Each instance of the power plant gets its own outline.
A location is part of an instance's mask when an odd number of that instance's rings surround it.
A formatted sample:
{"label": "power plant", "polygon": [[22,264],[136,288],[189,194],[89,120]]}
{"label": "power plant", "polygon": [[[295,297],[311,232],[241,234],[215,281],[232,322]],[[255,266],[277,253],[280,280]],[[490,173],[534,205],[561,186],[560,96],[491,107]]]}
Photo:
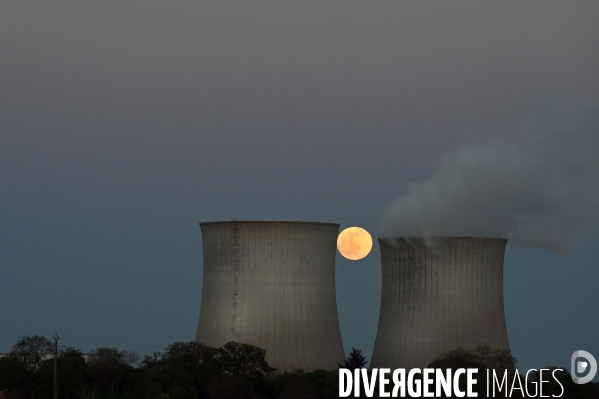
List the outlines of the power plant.
{"label": "power plant", "polygon": [[278,373],[300,369],[308,372],[316,369],[335,370],[345,357],[338,320],[335,285],[335,269],[336,243],[339,225],[331,223],[267,221],[200,222],[203,250],[203,284],[201,308],[196,338],[196,342],[218,347],[229,341],[253,344],[266,350],[268,365],[277,368]]}
{"label": "power plant", "polygon": [[429,243],[422,237],[404,238],[379,238],[382,266],[382,296],[379,323],[371,364],[372,368],[425,368],[441,354],[459,348],[472,349],[481,344],[487,344],[492,348],[510,349],[504,315],[503,292],[503,270],[504,254],[507,240],[502,238],[448,237],[432,238]]}

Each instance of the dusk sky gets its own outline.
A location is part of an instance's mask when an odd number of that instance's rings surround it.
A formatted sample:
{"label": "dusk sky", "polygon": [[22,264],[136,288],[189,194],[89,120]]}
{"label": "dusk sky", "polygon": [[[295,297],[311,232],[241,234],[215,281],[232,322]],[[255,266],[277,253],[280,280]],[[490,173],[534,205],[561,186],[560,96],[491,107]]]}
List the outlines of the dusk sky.
{"label": "dusk sky", "polygon": [[[136,349],[146,355],[173,342],[194,340],[200,308],[203,269],[199,222],[238,219],[338,222],[342,227],[363,226],[376,238],[380,232],[401,234],[447,232],[472,235],[501,234],[508,238],[504,282],[505,312],[510,344],[520,370],[552,365],[569,367],[571,353],[580,349],[599,355],[599,1],[456,2],[400,1],[74,2],[5,2],[0,4],[0,353],[8,352],[18,336],[62,332],[64,343],[87,351],[102,345]],[[354,262],[337,257],[337,302],[345,351],[360,347],[370,360],[377,328],[381,290],[380,249],[377,242],[366,259]]]}

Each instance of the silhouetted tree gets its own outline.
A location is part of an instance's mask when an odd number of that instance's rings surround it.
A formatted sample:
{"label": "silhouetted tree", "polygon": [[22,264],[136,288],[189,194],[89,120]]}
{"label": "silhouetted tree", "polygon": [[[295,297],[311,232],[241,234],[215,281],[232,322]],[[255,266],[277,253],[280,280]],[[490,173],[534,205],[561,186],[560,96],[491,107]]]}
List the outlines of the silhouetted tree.
{"label": "silhouetted tree", "polygon": [[12,353],[7,356],[0,358],[0,390],[4,391],[5,399],[24,398],[29,388],[32,384],[33,376],[33,372],[28,370],[26,364]]}
{"label": "silhouetted tree", "polygon": [[27,370],[32,371],[36,371],[46,356],[52,354],[54,351],[54,344],[48,339],[39,335],[32,336],[26,336],[20,337],[12,348],[10,353],[22,361],[26,366]]}
{"label": "silhouetted tree", "polygon": [[[59,397],[76,397],[82,385],[87,385],[86,363],[80,351],[74,348],[67,348],[59,353],[57,365],[58,377],[58,391]],[[50,398],[53,396],[54,376],[54,361],[52,356],[42,362],[35,373],[34,383],[31,390],[32,397],[37,398]]]}
{"label": "silhouetted tree", "polygon": [[223,374],[215,377],[211,380],[207,388],[207,392],[210,399],[251,399],[254,395],[253,385],[249,379],[233,375]]}
{"label": "silhouetted tree", "polygon": [[265,350],[254,345],[234,342],[230,341],[217,349],[217,357],[216,359],[221,370],[225,374],[235,376],[241,376],[249,378],[259,378],[273,375],[276,369],[269,366],[265,358],[267,354]]}
{"label": "silhouetted tree", "polygon": [[124,379],[128,372],[132,371],[132,365],[138,362],[139,357],[136,351],[130,350],[119,350],[115,347],[101,347],[90,352],[90,358],[88,366],[88,372],[91,377],[95,387],[110,391],[115,391],[117,387]]}
{"label": "silhouetted tree", "polygon": [[159,382],[162,390],[172,396],[180,396],[182,391],[178,389],[172,392],[174,388],[181,388],[187,391],[189,396],[196,397],[202,395],[208,382],[221,373],[220,368],[216,359],[218,349],[194,342],[177,342],[168,346],[163,354],[155,352],[152,356],[145,356],[141,363],[140,369],[131,375],[139,383],[145,379],[152,379]]}
{"label": "silhouetted tree", "polygon": [[337,365],[341,368],[346,368],[352,370],[361,368],[365,368],[368,362],[366,357],[363,355],[361,350],[352,347],[352,349],[345,360],[343,366],[339,364]]}
{"label": "silhouetted tree", "polygon": [[73,348],[67,348],[59,354],[58,361],[58,382],[59,396],[75,398],[82,385],[88,384],[86,376],[87,366],[86,362],[80,350]]}
{"label": "silhouetted tree", "polygon": [[315,384],[311,381],[303,370],[297,370],[292,372],[287,372],[282,375],[277,377],[276,385],[281,395],[276,396],[281,399],[294,398],[317,398],[317,392]]}
{"label": "silhouetted tree", "polygon": [[168,346],[161,358],[163,375],[166,379],[168,389],[174,386],[189,387],[193,386],[198,388],[208,380],[219,374],[219,367],[216,361],[217,349],[209,346],[198,343],[193,342],[180,342],[174,343]]}

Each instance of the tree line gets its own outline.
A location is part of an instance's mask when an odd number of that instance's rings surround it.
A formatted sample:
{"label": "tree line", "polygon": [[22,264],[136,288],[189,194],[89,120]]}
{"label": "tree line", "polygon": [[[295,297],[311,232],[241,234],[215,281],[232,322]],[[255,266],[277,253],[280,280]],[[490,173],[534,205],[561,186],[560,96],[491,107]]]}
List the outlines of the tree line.
{"label": "tree line", "polygon": [[[337,397],[337,375],[326,370],[317,370],[309,372],[297,371],[280,375],[275,374],[276,370],[267,364],[265,350],[253,345],[234,342],[229,342],[217,348],[193,342],[177,342],[167,346],[164,351],[141,357],[135,350],[120,350],[115,347],[100,347],[85,355],[79,350],[72,347],[62,348],[58,353],[58,397],[66,399],[196,399],[305,398],[325,399]],[[5,399],[25,399],[52,398],[54,382],[54,344],[46,338],[38,335],[19,338],[10,353],[0,359],[0,390]]]}
{"label": "tree line", "polygon": [[[278,375],[267,363],[265,350],[250,344],[229,342],[217,348],[193,342],[177,342],[167,346],[164,351],[141,357],[135,350],[120,350],[115,347],[100,347],[85,355],[78,348],[68,347],[59,349],[57,362],[58,397],[62,399],[275,399],[299,398],[310,399],[338,398],[338,375],[332,371],[318,370],[307,372],[299,370]],[[0,399],[29,399],[52,398],[54,385],[54,344],[45,337],[36,335],[19,338],[8,355],[0,358]],[[507,351],[483,345],[471,350],[458,349],[441,355],[427,367],[444,369],[477,368],[482,378],[487,370],[507,370],[512,377],[516,372],[517,360]],[[599,397],[599,384],[574,385],[569,372],[556,372],[557,379],[546,387],[544,395],[560,394],[563,385],[563,398],[591,399]],[[338,366],[350,369],[365,368],[369,362],[359,349],[352,348],[344,362]],[[480,398],[485,398],[486,382],[483,377],[476,388]],[[530,385],[539,382],[541,375],[532,373],[527,380]]]}

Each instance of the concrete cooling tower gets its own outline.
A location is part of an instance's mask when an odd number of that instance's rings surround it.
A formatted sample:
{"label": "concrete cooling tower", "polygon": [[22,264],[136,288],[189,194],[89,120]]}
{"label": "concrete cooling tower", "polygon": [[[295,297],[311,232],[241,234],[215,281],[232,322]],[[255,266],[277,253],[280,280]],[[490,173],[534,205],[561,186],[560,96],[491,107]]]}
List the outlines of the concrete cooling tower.
{"label": "concrete cooling tower", "polygon": [[472,349],[481,344],[487,344],[492,348],[510,349],[504,316],[503,293],[503,262],[507,239],[497,238],[446,237],[433,239],[427,247],[422,237],[407,238],[379,238],[382,261],[382,295],[379,325],[371,364],[372,368],[424,368],[441,354],[459,348]]}
{"label": "concrete cooling tower", "polygon": [[268,363],[280,373],[299,369],[310,371],[317,369],[334,370],[344,357],[336,304],[335,273],[336,242],[339,225],[330,223],[290,222],[231,221],[201,223],[203,251],[203,283],[202,300],[196,342],[218,347],[229,341],[253,344],[266,350]]}

